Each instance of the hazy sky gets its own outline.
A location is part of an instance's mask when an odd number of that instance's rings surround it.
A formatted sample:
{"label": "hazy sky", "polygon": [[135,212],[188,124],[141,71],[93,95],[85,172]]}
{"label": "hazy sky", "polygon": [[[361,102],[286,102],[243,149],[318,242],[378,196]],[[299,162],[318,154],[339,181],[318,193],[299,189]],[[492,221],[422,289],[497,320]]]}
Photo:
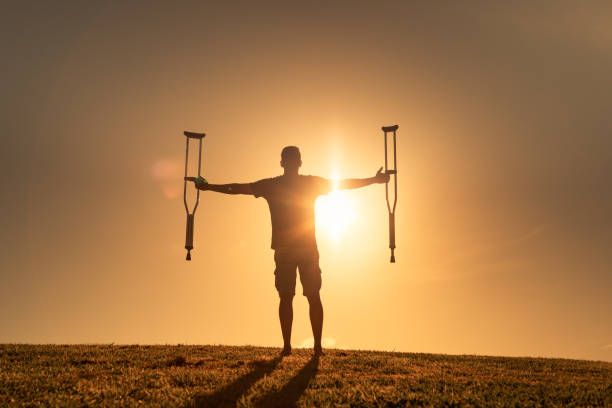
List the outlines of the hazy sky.
{"label": "hazy sky", "polygon": [[[281,345],[267,204],[260,198],[203,193],[197,215],[193,261],[184,261],[185,215],[182,200],[185,130],[204,131],[204,174],[212,183],[247,182],[280,174],[280,151],[285,144],[302,148],[303,173],[329,177],[370,177],[384,161],[381,126],[398,123],[397,264],[388,263],[387,218],[383,187],[379,185],[319,199],[317,231],[323,274],[324,344],[350,348],[446,353],[561,357],[612,360],[612,8],[609,2],[333,2],[283,3],[205,2],[4,2],[0,15],[1,72],[0,123],[2,127],[1,172],[0,342],[57,343],[180,343]],[[293,345],[307,344],[311,334],[305,300],[299,288],[295,303]]]}

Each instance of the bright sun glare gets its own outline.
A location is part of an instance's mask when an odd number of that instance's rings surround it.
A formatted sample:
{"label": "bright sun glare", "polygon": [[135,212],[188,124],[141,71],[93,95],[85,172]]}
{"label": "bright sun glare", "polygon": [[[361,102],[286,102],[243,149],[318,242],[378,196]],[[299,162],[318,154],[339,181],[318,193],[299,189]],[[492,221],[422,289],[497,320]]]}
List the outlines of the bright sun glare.
{"label": "bright sun glare", "polygon": [[[347,196],[345,191],[340,191],[334,190],[327,195],[319,197],[315,206],[317,227],[323,230],[331,238],[336,241],[344,234],[355,218],[354,202]],[[334,188],[337,188],[337,177],[333,177],[334,183]]]}

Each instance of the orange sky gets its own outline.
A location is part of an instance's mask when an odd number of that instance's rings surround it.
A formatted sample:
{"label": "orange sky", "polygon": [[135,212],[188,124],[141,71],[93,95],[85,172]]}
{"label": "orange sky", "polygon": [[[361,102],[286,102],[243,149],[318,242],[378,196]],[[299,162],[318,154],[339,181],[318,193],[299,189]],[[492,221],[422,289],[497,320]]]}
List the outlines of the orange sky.
{"label": "orange sky", "polygon": [[[59,343],[183,343],[280,345],[268,207],[263,199],[203,193],[196,219],[195,246],[192,263],[184,262],[185,215],[182,202],[183,130],[205,131],[204,174],[212,183],[247,182],[280,174],[280,151],[285,144],[300,146],[304,173],[328,177],[371,177],[383,162],[381,125],[399,124],[398,153],[397,264],[388,264],[387,217],[382,185],[347,192],[342,198],[354,215],[334,239],[323,216],[316,227],[323,273],[324,344],[350,348],[427,352],[560,357],[612,360],[611,158],[612,8],[609,3],[531,2],[492,5],[484,2],[448,6],[399,2],[310,3],[302,6],[244,2],[200,5],[35,4],[6,5],[0,21],[3,60],[1,114],[3,141],[0,182],[3,189],[0,276],[0,342]],[[297,347],[311,337],[305,297],[296,296],[293,341]]]}

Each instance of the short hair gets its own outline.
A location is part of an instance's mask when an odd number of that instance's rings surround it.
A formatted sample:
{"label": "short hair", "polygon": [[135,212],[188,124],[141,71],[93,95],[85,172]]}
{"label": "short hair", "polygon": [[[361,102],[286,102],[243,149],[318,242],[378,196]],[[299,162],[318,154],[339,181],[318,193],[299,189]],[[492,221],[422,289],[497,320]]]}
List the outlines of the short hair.
{"label": "short hair", "polygon": [[294,146],[288,146],[284,147],[281,153],[281,158],[283,161],[289,159],[301,159],[301,155],[298,147]]}

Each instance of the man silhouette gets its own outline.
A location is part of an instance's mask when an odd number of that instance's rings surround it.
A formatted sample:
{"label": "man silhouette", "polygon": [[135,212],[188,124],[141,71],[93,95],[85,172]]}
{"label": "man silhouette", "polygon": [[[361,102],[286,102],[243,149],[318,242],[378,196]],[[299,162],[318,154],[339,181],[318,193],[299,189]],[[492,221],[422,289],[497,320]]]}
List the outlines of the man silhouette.
{"label": "man silhouette", "polygon": [[[292,301],[295,294],[296,278],[296,269],[298,269],[303,290],[303,295],[307,297],[309,304],[309,312],[314,340],[314,353],[318,355],[322,354],[321,342],[323,318],[323,309],[319,293],[321,286],[321,271],[319,267],[319,257],[315,234],[315,202],[318,196],[334,190],[332,180],[314,176],[299,175],[298,171],[302,164],[300,150],[295,146],[287,146],[282,150],[280,166],[285,170],[282,176],[260,180],[252,183],[235,184],[208,184],[202,179],[193,180],[197,189],[228,194],[243,194],[266,198],[269,207],[272,226],[272,240],[271,247],[275,250],[274,259],[276,264],[275,275],[275,285],[280,297],[279,317],[284,344],[283,355],[291,354],[291,332],[293,317]],[[376,183],[388,183],[389,175],[382,172],[382,166],[374,177],[361,179],[345,179],[337,182],[337,189],[351,189],[363,187]]]}

